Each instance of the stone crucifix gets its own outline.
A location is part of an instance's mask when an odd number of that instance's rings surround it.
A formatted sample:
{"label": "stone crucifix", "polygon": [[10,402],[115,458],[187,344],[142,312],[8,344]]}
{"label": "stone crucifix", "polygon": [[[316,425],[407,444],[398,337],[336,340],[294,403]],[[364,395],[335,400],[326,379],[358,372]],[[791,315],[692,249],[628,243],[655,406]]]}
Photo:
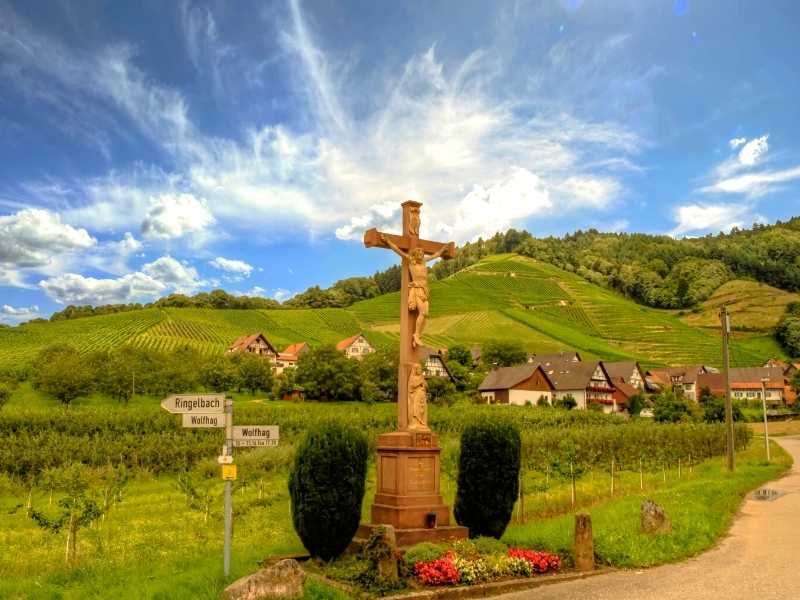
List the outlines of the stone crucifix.
{"label": "stone crucifix", "polygon": [[422,334],[430,307],[427,262],[436,258],[451,259],[456,255],[454,242],[443,243],[419,239],[420,213],[421,202],[407,201],[402,204],[403,232],[401,236],[380,232],[373,228],[365,232],[364,239],[365,246],[391,249],[402,258],[400,332],[400,348],[398,378],[398,426],[400,431],[427,431],[426,387],[424,377],[419,366],[419,349],[422,344]]}

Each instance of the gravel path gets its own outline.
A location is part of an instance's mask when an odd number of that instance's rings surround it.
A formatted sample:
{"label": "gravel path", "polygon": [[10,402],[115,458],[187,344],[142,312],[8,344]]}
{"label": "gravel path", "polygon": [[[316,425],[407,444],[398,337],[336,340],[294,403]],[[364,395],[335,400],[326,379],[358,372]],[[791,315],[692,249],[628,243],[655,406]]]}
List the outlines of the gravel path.
{"label": "gravel path", "polygon": [[627,571],[500,596],[508,600],[534,599],[561,600],[672,600],[682,599],[769,600],[800,599],[800,438],[775,438],[777,442],[794,458],[794,466],[788,475],[765,486],[786,494],[772,501],[746,500],[728,535],[719,546],[700,556],[681,563],[640,571]]}

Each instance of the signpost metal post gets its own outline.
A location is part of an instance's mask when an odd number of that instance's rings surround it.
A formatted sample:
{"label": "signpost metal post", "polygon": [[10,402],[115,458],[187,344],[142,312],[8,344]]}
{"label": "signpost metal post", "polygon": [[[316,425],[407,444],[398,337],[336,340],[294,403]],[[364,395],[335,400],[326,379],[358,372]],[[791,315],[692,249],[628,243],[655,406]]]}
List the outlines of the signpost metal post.
{"label": "signpost metal post", "polygon": [[[232,525],[233,510],[232,503],[232,479],[226,478],[224,485],[224,543],[223,572],[225,577],[229,577],[230,571],[231,547]],[[226,397],[225,402],[225,456],[233,456],[233,400]]]}
{"label": "signpost metal post", "polygon": [[232,500],[232,482],[238,477],[232,450],[236,447],[274,447],[278,445],[279,437],[279,430],[278,426],[263,425],[241,426],[233,427],[233,400],[222,394],[174,394],[162,400],[160,406],[172,414],[181,414],[183,428],[225,428],[225,443],[222,449],[222,453],[218,458],[224,483],[224,527],[223,572],[226,579],[230,574],[232,526],[233,513]]}

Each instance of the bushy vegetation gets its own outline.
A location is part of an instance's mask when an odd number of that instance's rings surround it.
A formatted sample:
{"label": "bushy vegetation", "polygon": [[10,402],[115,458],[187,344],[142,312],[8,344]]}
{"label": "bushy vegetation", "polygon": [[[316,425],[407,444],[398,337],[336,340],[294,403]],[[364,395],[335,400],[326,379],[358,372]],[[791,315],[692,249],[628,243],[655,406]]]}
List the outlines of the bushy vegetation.
{"label": "bushy vegetation", "polygon": [[643,304],[663,308],[679,308],[693,306],[709,297],[717,287],[734,277],[750,278],[789,291],[800,291],[800,217],[768,226],[755,223],[750,230],[735,229],[730,233],[690,239],[676,239],[665,235],[601,233],[596,230],[580,231],[561,237],[535,238],[527,232],[512,229],[486,240],[479,240],[461,247],[457,260],[443,262],[434,266],[434,273],[440,278],[450,275],[491,254],[506,252],[515,252],[578,274],[589,281],[614,289]]}
{"label": "bushy vegetation", "polygon": [[800,357],[800,302],[794,302],[788,306],[786,312],[779,322],[776,331],[776,338],[788,354],[793,357]]}
{"label": "bushy vegetation", "polygon": [[327,561],[337,557],[347,548],[359,525],[365,486],[368,448],[366,436],[354,428],[331,422],[309,431],[305,438],[298,446],[294,463],[289,475],[289,488],[291,497],[292,519],[296,532],[311,555]]}
{"label": "bushy vegetation", "polygon": [[512,421],[494,418],[475,423],[465,428],[461,437],[457,492],[454,510],[456,520],[460,525],[468,527],[471,537],[488,536],[499,538],[503,533],[510,520],[518,492],[521,441],[519,429]]}

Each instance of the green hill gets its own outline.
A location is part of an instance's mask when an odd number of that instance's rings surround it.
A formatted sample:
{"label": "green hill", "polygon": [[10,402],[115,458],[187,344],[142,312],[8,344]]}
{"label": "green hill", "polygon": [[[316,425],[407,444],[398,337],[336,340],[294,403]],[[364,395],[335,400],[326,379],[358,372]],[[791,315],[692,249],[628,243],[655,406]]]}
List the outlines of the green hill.
{"label": "green hill", "polygon": [[[720,336],[704,322],[694,323],[672,311],[647,308],[558,267],[515,255],[497,255],[487,258],[454,275],[431,284],[432,313],[424,335],[426,343],[441,348],[458,342],[470,346],[496,339],[520,340],[531,352],[553,352],[573,347],[589,357],[614,359],[635,358],[646,364],[720,363]],[[219,310],[191,308],[154,308],[62,321],[29,323],[13,328],[0,329],[0,369],[22,367],[44,346],[67,342],[86,352],[128,344],[165,351],[186,344],[208,353],[221,352],[239,335],[262,330],[279,349],[299,340],[315,344],[334,343],[361,330],[378,346],[395,343],[399,335],[399,293],[390,293],[340,309]],[[756,364],[781,352],[770,336],[741,334],[733,342],[732,360],[736,365]]]}

